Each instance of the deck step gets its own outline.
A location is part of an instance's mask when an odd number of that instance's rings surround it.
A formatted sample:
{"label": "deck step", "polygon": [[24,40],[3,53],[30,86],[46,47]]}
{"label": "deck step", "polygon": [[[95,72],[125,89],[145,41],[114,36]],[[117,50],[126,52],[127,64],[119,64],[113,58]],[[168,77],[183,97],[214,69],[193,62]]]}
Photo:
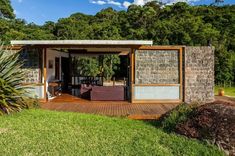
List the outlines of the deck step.
{"label": "deck step", "polygon": [[129,119],[138,120],[155,120],[159,119],[162,115],[161,114],[151,115],[146,115],[142,114],[140,115],[136,114],[134,115],[129,115],[128,117]]}

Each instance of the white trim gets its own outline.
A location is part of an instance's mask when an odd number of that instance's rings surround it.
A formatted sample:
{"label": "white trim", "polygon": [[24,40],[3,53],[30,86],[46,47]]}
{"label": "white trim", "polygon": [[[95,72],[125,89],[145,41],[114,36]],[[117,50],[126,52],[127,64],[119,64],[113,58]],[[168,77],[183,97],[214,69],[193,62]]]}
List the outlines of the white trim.
{"label": "white trim", "polygon": [[12,40],[11,43],[11,45],[153,45],[153,41],[141,40]]}

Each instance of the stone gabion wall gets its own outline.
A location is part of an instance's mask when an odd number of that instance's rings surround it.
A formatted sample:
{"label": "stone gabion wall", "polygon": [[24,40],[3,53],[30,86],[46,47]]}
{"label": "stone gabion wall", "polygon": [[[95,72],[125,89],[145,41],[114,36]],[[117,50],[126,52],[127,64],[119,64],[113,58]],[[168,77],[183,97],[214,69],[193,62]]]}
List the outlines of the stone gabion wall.
{"label": "stone gabion wall", "polygon": [[42,58],[42,51],[39,49],[24,49],[18,53],[20,53],[20,57],[24,62],[24,66],[23,64],[22,70],[25,71],[26,74],[25,79],[22,83],[41,83],[42,77],[41,78]]}
{"label": "stone gabion wall", "polygon": [[135,68],[135,84],[179,84],[179,55],[178,51],[174,50],[137,50],[135,53],[135,61],[136,59]]}
{"label": "stone gabion wall", "polygon": [[41,83],[42,79],[41,73],[42,69],[42,50],[38,48],[27,48],[20,50],[13,50],[9,49],[5,50],[7,54],[8,53],[18,53],[20,54],[19,61],[23,61],[23,65],[21,69],[21,70],[25,72],[26,75],[25,78],[22,83]]}
{"label": "stone gabion wall", "polygon": [[185,71],[184,75],[185,79],[185,84],[184,88],[185,92],[184,91],[185,97],[185,102],[189,103],[196,102],[202,103],[206,102],[210,102],[214,100],[214,51],[212,47],[185,47],[185,55],[184,53],[185,59],[184,65],[185,67]]}

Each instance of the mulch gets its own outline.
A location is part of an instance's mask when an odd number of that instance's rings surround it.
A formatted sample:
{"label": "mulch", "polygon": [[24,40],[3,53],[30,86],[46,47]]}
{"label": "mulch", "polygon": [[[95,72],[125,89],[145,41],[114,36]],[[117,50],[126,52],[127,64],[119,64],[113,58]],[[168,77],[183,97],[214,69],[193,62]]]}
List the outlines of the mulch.
{"label": "mulch", "polygon": [[204,105],[199,106],[195,111],[191,117],[184,122],[183,123],[179,123],[176,127],[176,132],[182,135],[184,135],[190,138],[196,138],[202,140],[208,140],[214,144],[218,145],[219,147],[225,151],[228,155],[235,156],[235,102],[234,102],[230,100],[225,100],[221,99],[223,100],[216,100],[216,101],[212,103],[208,103]]}

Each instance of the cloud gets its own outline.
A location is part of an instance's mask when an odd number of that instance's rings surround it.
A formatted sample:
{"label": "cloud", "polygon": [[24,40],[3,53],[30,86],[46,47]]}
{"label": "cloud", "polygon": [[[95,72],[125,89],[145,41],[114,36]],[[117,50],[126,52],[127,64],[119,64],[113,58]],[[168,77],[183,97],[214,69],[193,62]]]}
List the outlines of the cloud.
{"label": "cloud", "polygon": [[121,7],[122,5],[120,2],[112,0],[107,0],[107,4],[115,5]]}
{"label": "cloud", "polygon": [[13,11],[15,15],[19,15],[20,13],[16,10]]}
{"label": "cloud", "polygon": [[[124,7],[127,8],[132,4],[138,5],[142,6],[149,2],[153,1],[157,1],[155,0],[133,0],[135,1],[131,3],[128,1],[124,1],[123,4]],[[171,5],[178,2],[185,2],[191,4],[193,4],[193,2],[201,1],[199,0],[158,0],[161,2],[166,5]]]}
{"label": "cloud", "polygon": [[[94,4],[103,5],[108,4],[117,6],[121,8],[127,8],[131,5],[133,4],[142,6],[149,2],[153,1],[157,1],[155,0],[135,0],[132,2],[129,1],[131,0],[127,0],[122,3],[116,0],[90,0],[90,2]],[[185,2],[191,4],[194,2],[201,1],[199,0],[158,0],[161,2],[166,5],[171,5],[178,2]]]}
{"label": "cloud", "polygon": [[132,2],[132,3],[128,1],[124,1],[123,4],[124,7],[127,8],[132,4],[138,5],[142,6],[149,2],[153,1],[157,1],[155,0],[134,0],[134,2]]}
{"label": "cloud", "polygon": [[94,4],[102,5],[106,4],[106,2],[102,0],[94,0],[90,1],[93,5]]}
{"label": "cloud", "polygon": [[124,7],[127,8],[131,5],[131,3],[127,1],[124,1],[123,4]]}
{"label": "cloud", "polygon": [[200,1],[202,0],[163,0],[160,2],[162,2],[167,5],[171,5],[175,3],[181,2],[185,2],[191,4],[194,2]]}
{"label": "cloud", "polygon": [[90,3],[94,4],[103,5],[107,4],[114,5],[120,7],[122,7],[122,3],[119,2],[115,0],[90,0]]}
{"label": "cloud", "polygon": [[152,0],[134,0],[133,4],[137,5],[141,5],[142,6],[149,2],[154,1]]}

